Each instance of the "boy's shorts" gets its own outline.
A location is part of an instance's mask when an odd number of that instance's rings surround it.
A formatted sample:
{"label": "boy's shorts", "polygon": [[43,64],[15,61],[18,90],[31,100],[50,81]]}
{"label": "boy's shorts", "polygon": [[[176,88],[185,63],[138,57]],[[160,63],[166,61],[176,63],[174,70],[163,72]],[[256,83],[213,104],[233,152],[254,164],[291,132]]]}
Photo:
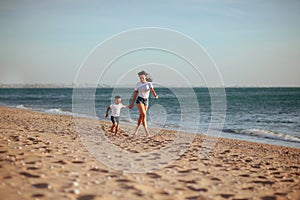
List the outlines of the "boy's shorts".
{"label": "boy's shorts", "polygon": [[116,123],[119,124],[119,117],[111,116],[111,120],[114,125]]}
{"label": "boy's shorts", "polygon": [[138,97],[136,101],[136,104],[141,104],[141,103],[145,105],[146,106],[148,106],[148,99],[143,98],[139,96]]}

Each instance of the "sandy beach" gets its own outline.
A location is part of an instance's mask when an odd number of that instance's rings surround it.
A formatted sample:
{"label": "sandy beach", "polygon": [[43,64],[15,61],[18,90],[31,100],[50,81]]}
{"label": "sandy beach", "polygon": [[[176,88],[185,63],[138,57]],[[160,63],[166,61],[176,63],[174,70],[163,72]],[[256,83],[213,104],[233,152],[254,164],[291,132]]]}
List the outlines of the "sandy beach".
{"label": "sandy beach", "polygon": [[[204,136],[198,135],[188,149],[180,158],[161,169],[147,173],[126,173],[109,168],[93,157],[86,149],[77,135],[73,117],[47,114],[25,110],[0,107],[0,180],[0,198],[4,200],[9,199],[76,199],[80,200],[115,199],[183,199],[187,200],[208,199],[261,199],[265,200],[280,199],[300,199],[300,149],[284,147],[226,139],[219,139],[216,145],[206,157],[200,158],[195,151],[201,146]],[[98,121],[112,143],[127,151],[133,152],[138,154],[144,151],[150,151],[159,148],[174,139],[174,132],[165,130],[150,139],[145,139],[142,134],[135,138],[130,137],[133,132],[134,128],[127,125],[121,124],[121,132],[124,137],[112,137],[108,130],[110,125],[110,121]],[[81,119],[88,121],[93,119]]]}

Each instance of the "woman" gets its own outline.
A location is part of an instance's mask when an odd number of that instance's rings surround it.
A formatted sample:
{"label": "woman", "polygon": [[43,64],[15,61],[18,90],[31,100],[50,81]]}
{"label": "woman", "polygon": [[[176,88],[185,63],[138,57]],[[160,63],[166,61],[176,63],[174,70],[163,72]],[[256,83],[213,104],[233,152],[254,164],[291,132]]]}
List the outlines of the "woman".
{"label": "woman", "polygon": [[148,130],[147,125],[146,118],[146,114],[148,107],[148,100],[150,92],[151,91],[154,97],[157,99],[158,97],[154,89],[153,88],[152,81],[149,77],[149,75],[144,71],[142,71],[138,73],[138,75],[140,80],[139,84],[138,82],[134,91],[133,98],[131,103],[128,108],[132,108],[134,104],[135,100],[136,100],[137,107],[139,111],[139,117],[136,129],[134,135],[136,135],[137,134],[141,123],[143,124],[147,137],[151,137]]}

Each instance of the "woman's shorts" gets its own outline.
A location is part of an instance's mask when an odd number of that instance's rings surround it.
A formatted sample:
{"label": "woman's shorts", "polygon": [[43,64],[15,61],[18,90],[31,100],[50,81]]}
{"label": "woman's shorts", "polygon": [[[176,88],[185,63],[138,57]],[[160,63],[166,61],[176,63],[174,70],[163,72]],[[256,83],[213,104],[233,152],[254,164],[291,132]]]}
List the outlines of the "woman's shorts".
{"label": "woman's shorts", "polygon": [[111,120],[114,125],[116,123],[119,124],[119,117],[111,116]]}
{"label": "woman's shorts", "polygon": [[138,97],[136,101],[136,104],[141,104],[141,103],[145,105],[146,106],[148,106],[148,99],[143,98],[139,96]]}

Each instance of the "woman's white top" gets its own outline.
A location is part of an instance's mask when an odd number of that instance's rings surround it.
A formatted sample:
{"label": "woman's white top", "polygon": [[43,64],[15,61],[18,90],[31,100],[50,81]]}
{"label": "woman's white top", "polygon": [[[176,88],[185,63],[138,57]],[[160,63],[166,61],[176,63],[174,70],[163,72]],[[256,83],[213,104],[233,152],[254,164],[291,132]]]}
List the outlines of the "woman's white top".
{"label": "woman's white top", "polygon": [[137,83],[137,84],[135,88],[135,91],[138,91],[138,96],[139,96],[145,99],[148,99],[149,97],[150,92],[150,88],[153,88],[153,86],[151,82],[142,83],[141,82]]}

